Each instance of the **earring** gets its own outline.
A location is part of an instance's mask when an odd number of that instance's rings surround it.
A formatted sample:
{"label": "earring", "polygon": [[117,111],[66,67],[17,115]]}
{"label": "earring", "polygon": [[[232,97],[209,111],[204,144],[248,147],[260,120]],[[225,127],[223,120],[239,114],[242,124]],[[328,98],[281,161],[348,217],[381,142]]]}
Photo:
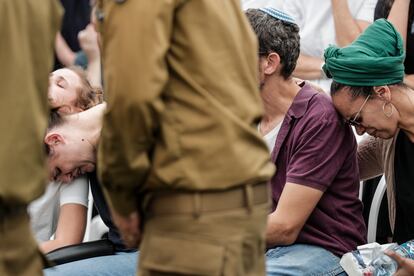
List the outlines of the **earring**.
{"label": "earring", "polygon": [[[392,104],[388,102],[385,102],[382,107],[384,115],[388,118],[390,118],[393,114],[393,109],[394,111]],[[391,104],[391,112],[388,112],[388,114],[385,110],[385,106],[389,104]]]}

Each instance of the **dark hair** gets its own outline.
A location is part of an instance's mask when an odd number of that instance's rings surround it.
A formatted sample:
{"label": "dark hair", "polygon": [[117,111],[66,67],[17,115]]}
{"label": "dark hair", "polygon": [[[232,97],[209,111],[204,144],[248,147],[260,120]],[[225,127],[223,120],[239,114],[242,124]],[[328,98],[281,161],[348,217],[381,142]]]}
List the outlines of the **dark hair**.
{"label": "dark hair", "polygon": [[259,44],[259,55],[268,54],[274,52],[280,56],[282,66],[281,75],[286,79],[290,77],[296,66],[296,63],[299,56],[300,46],[299,27],[295,24],[277,19],[257,9],[248,9],[246,12],[247,18],[249,19],[250,23],[258,38]]}
{"label": "dark hair", "polygon": [[82,110],[86,110],[94,106],[103,102],[103,92],[101,88],[97,87],[92,87],[90,83],[87,78],[86,72],[81,68],[76,66],[72,66],[67,68],[76,73],[79,77],[81,82],[81,86],[77,90],[78,97],[75,102],[75,106],[81,108]]}
{"label": "dark hair", "polygon": [[350,93],[352,97],[352,99],[354,99],[360,96],[366,97],[369,95],[373,94],[374,90],[373,91],[373,86],[351,86],[343,84],[338,83],[334,81],[332,81],[330,90],[331,96],[334,96],[338,91],[343,89],[346,88]]}
{"label": "dark hair", "polygon": [[50,110],[48,121],[48,130],[52,129],[63,124],[65,120],[57,111],[53,110],[51,112]]}
{"label": "dark hair", "polygon": [[[367,95],[372,95],[374,92],[373,86],[351,86],[343,84],[337,83],[336,81],[332,81],[330,91],[331,96],[333,96],[340,90],[344,89],[344,88],[348,90],[351,95],[352,99],[355,99],[360,96],[365,97],[369,96]],[[388,85],[395,85],[401,87],[406,87],[405,83],[399,82],[401,83],[392,84]]]}

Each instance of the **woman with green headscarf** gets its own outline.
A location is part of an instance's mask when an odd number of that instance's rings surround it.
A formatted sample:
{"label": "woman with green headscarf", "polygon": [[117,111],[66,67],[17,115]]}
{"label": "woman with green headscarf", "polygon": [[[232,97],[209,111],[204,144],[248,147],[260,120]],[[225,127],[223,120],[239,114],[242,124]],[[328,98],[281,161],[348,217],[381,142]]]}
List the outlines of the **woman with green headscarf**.
{"label": "woman with green headscarf", "polygon": [[401,36],[390,22],[384,19],[376,20],[356,41],[347,47],[339,48],[332,46],[325,50],[325,73],[334,79],[331,88],[332,100],[337,110],[344,118],[346,122],[354,126],[359,135],[366,133],[372,135],[361,142],[358,151],[359,163],[361,178],[365,180],[384,173],[386,178],[390,225],[393,233],[393,240],[400,243],[414,238],[414,185],[414,120],[414,91],[403,83],[404,75],[404,45]]}

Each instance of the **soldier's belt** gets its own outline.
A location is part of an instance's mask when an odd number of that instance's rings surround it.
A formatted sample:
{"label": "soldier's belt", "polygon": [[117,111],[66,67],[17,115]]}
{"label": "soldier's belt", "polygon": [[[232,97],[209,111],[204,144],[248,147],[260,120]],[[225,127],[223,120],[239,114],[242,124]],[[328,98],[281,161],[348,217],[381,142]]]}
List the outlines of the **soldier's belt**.
{"label": "soldier's belt", "polygon": [[16,216],[21,215],[26,213],[27,209],[28,208],[24,205],[14,205],[14,206],[7,204],[0,198],[0,220],[3,220],[7,218]]}
{"label": "soldier's belt", "polygon": [[148,211],[150,215],[186,214],[192,214],[196,216],[200,215],[201,213],[222,211],[245,207],[251,210],[256,205],[265,204],[269,203],[269,188],[267,183],[259,183],[261,184],[249,185],[245,185],[227,190],[219,191],[182,192],[177,192],[160,195],[154,195],[151,200],[148,206]]}

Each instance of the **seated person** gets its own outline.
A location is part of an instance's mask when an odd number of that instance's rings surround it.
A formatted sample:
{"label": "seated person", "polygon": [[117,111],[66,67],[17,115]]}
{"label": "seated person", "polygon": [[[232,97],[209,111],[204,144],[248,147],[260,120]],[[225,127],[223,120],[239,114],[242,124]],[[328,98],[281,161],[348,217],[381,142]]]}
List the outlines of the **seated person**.
{"label": "seated person", "polygon": [[370,135],[361,142],[358,149],[358,161],[362,180],[384,174],[386,179],[389,220],[392,232],[393,242],[402,243],[414,238],[414,223],[412,219],[414,211],[413,194],[414,168],[412,160],[414,153],[414,90],[402,82],[405,76],[404,67],[404,45],[402,37],[389,20],[379,19],[372,24],[357,40],[347,47],[340,49],[332,47],[325,50],[325,70],[328,76],[332,77],[331,95],[336,108],[343,118],[353,125],[359,135],[366,133]]}
{"label": "seated person", "polygon": [[64,264],[43,270],[46,275],[135,275],[137,264],[137,251],[128,249],[124,246],[117,229],[113,223],[100,186],[96,178],[95,172],[96,160],[96,147],[98,143],[102,124],[102,118],[106,105],[104,102],[95,106],[83,112],[62,117],[56,116],[48,128],[45,139],[45,143],[48,153],[48,165],[50,177],[56,181],[67,183],[72,181],[81,175],[88,173],[91,184],[91,190],[94,200],[95,205],[104,222],[109,227],[109,233],[108,237],[115,247],[115,255],[96,257]]}
{"label": "seated person", "polygon": [[353,132],[349,125],[344,124],[327,95],[316,91],[307,83],[297,84],[291,76],[299,54],[299,29],[290,16],[272,8],[246,10],[246,14],[259,40],[259,75],[261,95],[264,105],[265,113],[258,127],[267,142],[271,152],[272,161],[276,164],[277,170],[271,181],[273,208],[268,217],[266,240],[268,249],[266,253],[266,267],[268,275],[341,275],[345,273],[339,264],[340,257],[347,252],[356,249],[357,245],[366,243],[366,229],[362,215],[362,204],[358,198],[359,188],[359,177],[356,153],[357,145]]}
{"label": "seated person", "polygon": [[[82,242],[86,225],[86,220],[88,196],[88,182],[86,177],[82,177],[74,180],[70,185],[63,185],[59,182],[53,182],[49,183],[43,196],[39,198],[29,205],[28,211],[31,218],[31,225],[35,236],[40,244],[40,249],[45,253],[61,247]],[[48,94],[49,103],[58,113],[72,113],[82,111],[102,102],[102,91],[91,87],[84,72],[80,69],[75,67],[60,69],[50,73]]]}
{"label": "seated person", "polygon": [[[82,242],[86,227],[86,223],[88,200],[88,179],[84,176],[76,179],[67,185],[63,185],[57,182],[52,182],[46,187],[46,191],[42,196],[31,203],[28,208],[28,212],[30,216],[32,230],[42,252],[47,253],[55,249],[65,246],[75,244]],[[55,238],[51,239],[52,235]]]}

